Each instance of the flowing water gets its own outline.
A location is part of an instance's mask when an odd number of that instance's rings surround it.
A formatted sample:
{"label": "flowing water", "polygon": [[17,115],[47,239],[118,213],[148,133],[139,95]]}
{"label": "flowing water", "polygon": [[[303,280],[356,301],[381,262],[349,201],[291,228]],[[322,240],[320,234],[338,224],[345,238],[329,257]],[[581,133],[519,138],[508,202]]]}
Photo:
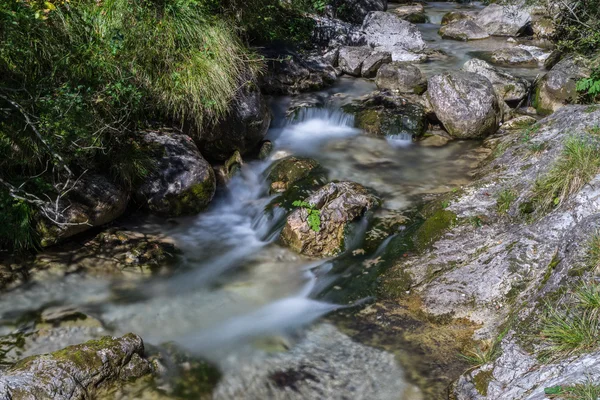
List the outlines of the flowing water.
{"label": "flowing water", "polygon": [[[193,353],[220,364],[229,357],[252,353],[257,339],[293,333],[335,310],[352,304],[341,304],[331,288],[351,290],[357,265],[344,254],[337,258],[317,261],[304,258],[279,245],[277,240],[285,215],[277,209],[272,215],[263,211],[274,198],[269,195],[264,173],[275,159],[292,154],[316,158],[326,170],[330,180],[351,180],[373,189],[385,200],[378,215],[388,215],[410,209],[423,194],[445,192],[468,182],[470,161],[461,156],[477,147],[477,142],[454,141],[442,147],[427,147],[401,136],[390,139],[368,136],[354,127],[353,117],[341,111],[341,106],[375,89],[371,81],[342,77],[334,86],[317,93],[272,99],[274,121],[267,137],[275,143],[271,160],[249,162],[216,197],[207,211],[197,216],[168,222],[154,219],[129,222],[136,229],[159,232],[171,238],[182,251],[182,257],[177,273],[170,276],[126,284],[74,274],[59,280],[42,280],[0,296],[0,332],[5,334],[14,329],[13,321],[31,311],[58,304],[75,305],[102,321],[106,329],[115,334],[137,332],[149,343],[156,344],[172,341]],[[453,56],[448,60],[421,65],[426,74],[458,69],[475,50],[490,49],[506,46],[506,40],[499,38],[467,43],[441,40],[436,33],[443,13],[461,6],[452,3],[429,3],[426,9],[432,23],[419,25],[431,47],[443,50]],[[290,118],[285,112],[292,102],[317,102],[322,107],[302,109]],[[30,348],[29,353],[55,350],[69,343],[69,338]],[[361,246],[365,221],[357,223],[354,240],[347,242],[350,249]],[[533,76],[537,71],[531,69],[518,72],[526,76]],[[384,251],[388,242],[384,241],[377,252]],[[473,10],[482,6],[476,4],[467,7]],[[360,300],[360,296],[351,296],[352,302]]]}

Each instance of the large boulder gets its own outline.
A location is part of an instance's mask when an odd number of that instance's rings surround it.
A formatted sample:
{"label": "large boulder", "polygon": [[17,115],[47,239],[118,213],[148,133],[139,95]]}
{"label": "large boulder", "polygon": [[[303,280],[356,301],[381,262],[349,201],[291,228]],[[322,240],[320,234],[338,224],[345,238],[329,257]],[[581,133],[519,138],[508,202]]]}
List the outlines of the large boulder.
{"label": "large boulder", "polygon": [[440,36],[445,39],[449,39],[465,41],[474,40],[485,39],[489,37],[489,34],[482,28],[473,21],[469,19],[461,19],[456,21],[455,21],[441,27],[439,31]]}
{"label": "large boulder", "polygon": [[342,0],[336,16],[350,22],[358,24],[362,23],[367,14],[374,11],[382,12],[387,10],[388,0]]}
{"label": "large boulder", "polygon": [[83,232],[93,227],[101,226],[113,221],[124,213],[128,205],[129,193],[103,176],[96,174],[84,174],[80,179],[76,180],[72,186],[66,186],[69,190],[67,194],[56,202],[49,203],[43,207],[44,213],[51,218],[40,219],[35,227],[39,234],[41,245],[45,247],[58,243],[62,240]]}
{"label": "large boulder", "polygon": [[390,10],[392,12],[396,15],[403,19],[412,23],[424,23],[429,20],[425,13],[423,4],[419,3],[414,3],[412,4],[407,4],[398,6]]}
{"label": "large boulder", "polygon": [[504,101],[512,102],[522,100],[528,93],[529,87],[529,83],[524,79],[516,77],[495,67],[484,61],[479,59],[471,59],[464,64],[462,68],[464,71],[478,74],[483,76],[489,80],[498,94]]}
{"label": "large boulder", "polygon": [[452,72],[433,76],[428,81],[428,96],[435,113],[437,117],[451,136],[462,139],[482,137],[495,133],[498,129],[502,114],[497,95],[491,82],[486,78],[478,74],[469,72]]}
{"label": "large boulder", "polygon": [[426,79],[419,68],[413,65],[404,63],[395,63],[397,62],[384,65],[378,70],[375,82],[379,89],[385,89],[405,93],[415,93],[420,94],[425,91],[427,83]]}
{"label": "large boulder", "polygon": [[338,59],[339,68],[345,73],[354,76],[360,76],[363,63],[372,53],[372,49],[367,46],[362,46],[358,47],[348,46],[340,49]]}
{"label": "large boulder", "polygon": [[559,62],[540,80],[536,86],[533,101],[534,106],[540,114],[549,114],[557,110],[566,104],[573,102],[577,99],[578,95],[576,88],[577,81],[583,78],[589,77],[591,71],[586,64],[586,61],[580,57],[571,57],[563,59]]}
{"label": "large boulder", "polygon": [[29,357],[24,359],[3,372],[0,376],[0,398],[5,399],[48,399],[65,400],[90,398],[99,389],[121,382],[126,382],[143,376],[151,372],[151,367],[149,362],[143,358],[144,350],[142,339],[138,336],[130,333],[120,338],[112,337],[104,337],[98,340],[93,340],[79,345],[71,346],[53,353]]}
{"label": "large boulder", "polygon": [[476,23],[487,31],[490,35],[501,36],[516,36],[520,29],[530,21],[531,15],[529,11],[521,5],[509,6],[504,6],[496,4],[491,4],[480,11],[475,20]]}
{"label": "large boulder", "polygon": [[413,24],[403,20],[394,14],[385,12],[370,12],[363,22],[362,29],[365,35],[367,42],[370,46],[391,52],[398,49],[416,53],[423,52],[427,47],[418,28]]}
{"label": "large boulder", "polygon": [[265,136],[271,121],[271,115],[266,102],[258,88],[252,85],[241,88],[230,106],[229,112],[215,126],[204,128],[198,140],[199,147],[208,158],[222,161],[230,157],[237,150],[243,155],[256,149]]}
{"label": "large boulder", "polygon": [[149,154],[155,161],[155,166],[135,192],[137,201],[150,211],[156,214],[170,216],[191,215],[196,214],[204,209],[213,198],[216,187],[214,172],[211,166],[202,156],[191,138],[185,135],[171,132],[145,132],[143,140],[150,146]]}
{"label": "large boulder", "polygon": [[335,70],[331,63],[337,62],[337,55],[334,51],[334,57],[328,60],[323,56],[305,56],[289,50],[273,49],[265,49],[260,53],[266,58],[267,70],[261,77],[259,83],[261,89],[265,94],[282,95],[295,94],[308,91],[317,90],[327,86],[336,81],[337,77]]}
{"label": "large boulder", "polygon": [[289,215],[281,234],[281,240],[293,250],[304,255],[315,257],[325,257],[337,254],[344,250],[344,246],[346,231],[351,222],[378,204],[378,199],[362,186],[352,182],[336,182],[327,184],[305,200],[315,210],[320,211],[320,228],[318,232],[312,230],[307,221],[308,210],[302,207],[295,210]]}
{"label": "large boulder", "polygon": [[523,48],[519,47],[508,47],[493,51],[490,56],[490,59],[494,64],[510,66],[537,66],[537,59],[527,50]]}

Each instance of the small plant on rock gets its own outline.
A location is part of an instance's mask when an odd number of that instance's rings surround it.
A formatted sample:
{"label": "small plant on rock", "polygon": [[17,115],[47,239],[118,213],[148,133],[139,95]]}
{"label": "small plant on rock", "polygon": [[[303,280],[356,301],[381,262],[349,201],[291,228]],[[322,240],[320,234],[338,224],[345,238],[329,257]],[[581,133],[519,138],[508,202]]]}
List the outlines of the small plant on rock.
{"label": "small plant on rock", "polygon": [[315,232],[319,232],[321,227],[320,210],[314,208],[314,206],[305,201],[297,200],[292,203],[292,206],[301,208],[307,212],[307,216],[306,221],[311,230]]}
{"label": "small plant on rock", "polygon": [[518,197],[514,190],[509,189],[505,189],[499,193],[497,200],[497,206],[498,212],[503,214],[507,212],[514,201]]}

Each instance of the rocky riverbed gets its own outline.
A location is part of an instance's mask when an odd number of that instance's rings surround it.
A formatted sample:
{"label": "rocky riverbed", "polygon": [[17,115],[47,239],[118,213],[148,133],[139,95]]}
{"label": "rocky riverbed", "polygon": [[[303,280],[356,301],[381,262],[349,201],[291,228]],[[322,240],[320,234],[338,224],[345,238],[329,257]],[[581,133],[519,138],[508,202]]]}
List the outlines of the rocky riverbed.
{"label": "rocky riverbed", "polygon": [[600,105],[573,105],[577,100],[576,81],[589,75],[596,60],[559,54],[548,40],[553,27],[547,10],[525,6],[510,10],[499,5],[440,3],[389,4],[384,0],[348,0],[352,13],[342,16],[329,11],[315,17],[314,50],[262,48],[268,67],[257,86],[242,88],[226,118],[195,142],[186,132],[163,128],[145,132],[145,153],[158,167],[130,191],[115,186],[101,176],[84,176],[67,199],[69,224],[39,223],[45,249],[35,256],[0,259],[0,396],[4,399],[162,398],[269,399],[544,399],[554,390],[600,379],[600,357],[596,338],[584,349],[552,353],[543,318],[576,302],[574,294],[583,282],[596,283],[600,258],[591,261],[590,248],[600,229]]}

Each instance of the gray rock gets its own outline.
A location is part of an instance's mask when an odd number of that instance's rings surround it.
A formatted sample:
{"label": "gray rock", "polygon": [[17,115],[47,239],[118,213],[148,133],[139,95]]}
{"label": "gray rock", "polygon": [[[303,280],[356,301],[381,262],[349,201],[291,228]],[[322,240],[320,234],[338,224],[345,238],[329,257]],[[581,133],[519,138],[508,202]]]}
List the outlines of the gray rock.
{"label": "gray rock", "polygon": [[362,186],[352,182],[338,182],[327,184],[305,200],[320,212],[320,219],[321,223],[319,232],[312,231],[307,222],[308,212],[300,207],[290,214],[281,233],[282,242],[298,253],[313,257],[325,257],[337,254],[344,250],[345,234],[346,229],[351,222],[362,215],[367,210],[372,208],[378,204],[378,199]]}
{"label": "gray rock", "polygon": [[151,372],[150,363],[143,358],[144,348],[141,338],[133,334],[128,334],[120,338],[106,337],[63,349],[54,353],[29,357],[19,362],[5,371],[0,376],[0,399],[33,399],[42,398],[63,400],[87,398],[98,389],[121,381],[125,382],[131,379],[138,378]]}
{"label": "gray rock", "polygon": [[[502,344],[502,354],[493,364],[478,368],[460,377],[455,388],[455,393],[457,400],[490,400],[495,399],[518,400],[544,400],[548,398],[544,392],[545,388],[557,386],[568,386],[589,381],[597,383],[600,378],[600,351],[575,357],[571,357],[563,361],[542,365],[534,356],[529,354],[517,344],[514,338],[509,337]],[[474,378],[483,373],[491,375],[487,383],[485,396],[479,391],[474,383]]]}
{"label": "gray rock", "polygon": [[481,75],[469,72],[455,72],[437,75],[430,78],[428,82],[428,96],[436,115],[450,135],[456,138],[469,138],[484,137],[497,131],[501,118],[501,111],[496,93],[490,81]]}
{"label": "gray rock", "polygon": [[146,132],[143,136],[144,142],[149,145],[151,150],[149,154],[155,161],[155,167],[146,177],[135,193],[137,201],[150,211],[157,214],[170,216],[191,215],[196,214],[204,209],[213,198],[216,186],[214,173],[209,163],[203,158],[195,144],[189,136],[171,132],[154,132]]}
{"label": "gray rock", "polygon": [[387,64],[381,67],[377,73],[375,82],[379,89],[386,89],[403,93],[414,93],[421,94],[426,90],[427,82],[424,76],[419,68],[413,65],[404,63],[395,63]]}
{"label": "gray rock", "polygon": [[236,399],[261,400],[267,399],[280,400],[327,399],[336,400],[348,399],[359,400],[397,400],[409,387],[405,380],[402,370],[398,365],[392,354],[355,342],[330,324],[319,324],[306,332],[290,351],[261,355],[254,358],[249,365],[235,360],[224,360],[224,374],[213,394],[215,400],[232,400]]}
{"label": "gray rock", "polygon": [[368,44],[373,47],[392,52],[397,49],[418,53],[425,51],[426,45],[418,28],[413,24],[403,20],[391,13],[383,12],[370,12],[364,20],[362,27]]}
{"label": "gray rock", "polygon": [[562,60],[555,65],[537,84],[533,101],[533,105],[539,113],[544,115],[554,112],[568,103],[575,101],[578,96],[576,85],[577,81],[590,75],[591,71],[587,66],[585,60],[580,57],[570,57]]}
{"label": "gray rock", "polygon": [[491,4],[480,11],[475,19],[476,23],[487,31],[490,35],[501,36],[516,36],[520,29],[530,21],[531,15],[529,11],[521,5],[516,5],[512,6],[506,5]]}
{"label": "gray rock", "polygon": [[449,39],[465,41],[484,39],[489,37],[489,34],[482,28],[473,21],[469,19],[462,19],[450,23],[441,27],[439,31],[440,36],[445,39]]}
{"label": "gray rock", "polygon": [[271,115],[266,102],[258,88],[253,85],[246,85],[239,90],[231,105],[228,114],[219,121],[215,126],[204,129],[198,140],[198,146],[207,158],[218,160],[226,160],[237,150],[243,155],[255,150],[259,144],[264,138],[271,122]]}
{"label": "gray rock", "polygon": [[524,66],[533,66],[537,65],[537,61],[530,52],[523,48],[517,47],[508,47],[493,51],[490,56],[490,60],[495,64],[513,66],[517,65]]}
{"label": "gray rock", "polygon": [[380,52],[374,51],[364,60],[361,69],[361,76],[367,78],[371,78],[375,76],[380,68],[384,65],[392,62],[392,57],[391,53],[387,52]]}
{"label": "gray rock", "polygon": [[[399,47],[395,47],[391,51],[392,62],[410,62],[421,63],[426,62],[429,58],[428,54],[424,53],[415,53],[404,49]],[[388,48],[384,47],[377,47],[373,50],[380,51],[384,52]]]}
{"label": "gray rock", "polygon": [[356,47],[352,47],[351,46],[340,48],[338,61],[339,67],[344,73],[354,76],[360,76],[363,63],[371,54],[372,50],[368,46]]}
{"label": "gray rock", "polygon": [[525,50],[529,52],[538,62],[539,63],[543,63],[547,60],[551,53],[551,51],[548,51],[536,46],[533,46],[520,44],[517,47]]}
{"label": "gray rock", "polygon": [[[101,226],[115,220],[125,212],[129,198],[129,193],[103,176],[95,174],[84,174],[72,187],[67,196],[58,202],[58,210],[64,210],[54,221],[44,218],[38,222],[36,228],[39,232],[41,245],[45,247],[56,244],[62,240],[83,232],[93,227]],[[47,205],[51,211],[56,209],[56,204],[52,203]]]}
{"label": "gray rock", "polygon": [[337,62],[337,51],[333,49],[333,54],[328,54],[328,56],[306,56],[290,51],[286,51],[282,52],[278,50],[271,49],[262,51],[267,60],[267,72],[261,76],[259,84],[262,91],[266,94],[285,95],[321,89],[331,84],[336,81],[337,77],[333,62]]}
{"label": "gray rock", "polygon": [[514,76],[495,67],[482,60],[476,59],[471,59],[464,64],[462,68],[465,71],[479,74],[485,77],[491,82],[499,96],[505,101],[518,101],[522,99],[528,94],[529,84],[525,79],[514,77]]}

